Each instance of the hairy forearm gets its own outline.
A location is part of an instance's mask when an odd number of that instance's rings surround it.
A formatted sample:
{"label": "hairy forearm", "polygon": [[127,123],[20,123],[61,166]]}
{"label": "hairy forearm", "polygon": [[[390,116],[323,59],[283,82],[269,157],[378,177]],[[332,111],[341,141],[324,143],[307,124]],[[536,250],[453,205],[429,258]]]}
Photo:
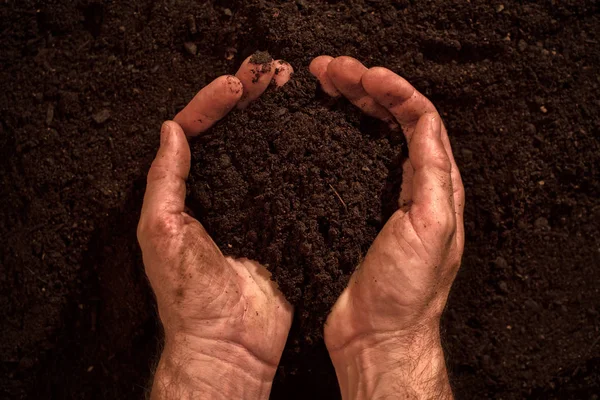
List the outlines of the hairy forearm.
{"label": "hairy forearm", "polygon": [[268,399],[275,371],[275,367],[265,365],[251,354],[238,346],[211,340],[193,344],[177,342],[167,342],[156,370],[151,395],[151,400],[192,399]]}
{"label": "hairy forearm", "polygon": [[381,333],[373,336],[355,339],[342,349],[335,349],[330,352],[336,371],[344,400],[404,398],[402,399],[452,399],[452,394],[448,379],[443,352],[437,331],[425,333]]}

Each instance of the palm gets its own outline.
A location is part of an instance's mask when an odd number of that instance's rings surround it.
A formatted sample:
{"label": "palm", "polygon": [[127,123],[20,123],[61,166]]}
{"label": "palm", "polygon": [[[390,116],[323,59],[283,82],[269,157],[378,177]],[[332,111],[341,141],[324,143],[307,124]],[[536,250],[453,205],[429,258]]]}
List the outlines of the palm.
{"label": "palm", "polygon": [[257,263],[246,259],[232,259],[223,255],[198,221],[182,212],[163,224],[162,240],[152,243],[143,249],[148,276],[157,296],[160,315],[166,330],[182,332],[207,341],[225,341],[244,348],[268,365],[276,366],[286,341],[292,318],[292,308],[270,279],[270,275],[266,269]]}
{"label": "palm", "polygon": [[[203,273],[197,274],[197,281],[190,280],[187,284],[195,288],[197,293],[193,298],[194,305],[188,308],[196,315],[184,319],[189,323],[195,323],[195,331],[203,335],[205,339],[224,340],[241,346],[269,365],[276,366],[282,352],[292,320],[292,307],[270,279],[270,274],[262,265],[247,259],[235,259],[223,256],[211,239],[205,246],[194,248],[190,258],[199,261],[191,267]],[[216,254],[211,264],[203,264],[202,260],[210,253]],[[191,235],[195,238],[202,237],[197,233]],[[198,228],[203,230],[199,223],[195,222]],[[261,336],[255,333],[261,331]]]}
{"label": "palm", "polygon": [[442,281],[441,276],[445,268],[428,268],[433,264],[439,263],[443,259],[442,254],[430,254],[427,250],[428,246],[419,239],[408,212],[397,211],[383,229],[372,245],[363,262],[354,274],[348,287],[336,304],[328,318],[325,330],[325,335],[329,348],[341,348],[355,338],[380,332],[403,331],[419,322],[428,312],[432,317],[440,314],[445,299],[431,283]]}

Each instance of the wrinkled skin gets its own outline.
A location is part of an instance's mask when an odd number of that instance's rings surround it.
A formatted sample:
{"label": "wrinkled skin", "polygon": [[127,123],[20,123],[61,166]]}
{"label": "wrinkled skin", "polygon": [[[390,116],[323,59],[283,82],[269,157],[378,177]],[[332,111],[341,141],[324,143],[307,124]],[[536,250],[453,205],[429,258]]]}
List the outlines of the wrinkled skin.
{"label": "wrinkled skin", "polygon": [[[270,279],[270,274],[258,263],[245,259],[236,260],[223,255],[199,222],[185,212],[186,181],[190,167],[190,150],[186,136],[195,136],[204,132],[236,106],[242,108],[260,96],[274,80],[276,87],[285,84],[293,71],[287,63],[272,60],[271,65],[255,65],[246,59],[235,76],[222,76],[203,88],[173,120],[165,122],[161,130],[161,146],[148,174],[146,193],[138,229],[138,237],[142,250],[146,272],[156,295],[159,312],[165,333],[165,348],[158,367],[152,394],[153,398],[174,398],[186,394],[185,386],[193,386],[207,398],[264,397],[268,394],[292,321],[292,308]],[[257,75],[258,69],[258,77],[254,82],[248,77]],[[275,78],[276,67],[280,70]]]}
{"label": "wrinkled skin", "polygon": [[[357,362],[359,370],[375,372],[378,365],[388,369],[398,365],[401,358],[414,359],[414,354],[427,353],[436,355],[422,365],[414,361],[410,368],[421,373],[432,372],[437,382],[438,397],[451,396],[439,341],[439,322],[452,283],[459,267],[464,247],[463,213],[465,198],[461,178],[453,156],[447,132],[435,107],[408,82],[391,71],[381,67],[367,68],[354,58],[321,56],[313,60],[310,67],[312,73],[319,79],[322,89],[331,96],[344,96],[367,114],[388,122],[393,128],[400,127],[406,136],[409,148],[409,159],[403,164],[403,181],[398,210],[388,221],[378,236],[329,315],[325,328],[325,340],[336,369],[344,397],[351,398],[358,388],[347,387],[359,383],[346,372]],[[378,395],[392,395],[363,387],[366,398]],[[413,392],[401,393],[408,395],[424,395],[429,388],[415,388]],[[395,354],[390,361],[385,354]]]}
{"label": "wrinkled skin", "polygon": [[[325,92],[334,97],[344,96],[367,114],[385,121],[394,129],[403,129],[409,146],[409,159],[403,164],[403,183],[398,210],[385,225],[329,315],[325,327],[325,341],[335,367],[344,399],[405,398],[451,398],[451,393],[439,338],[439,321],[453,280],[459,267],[464,245],[463,215],[464,191],[445,127],[435,107],[405,80],[391,71],[381,67],[367,68],[353,58],[321,56],[314,59],[309,67]],[[198,221],[185,212],[185,184],[190,168],[190,151],[186,137],[200,135],[235,107],[243,108],[256,99],[272,84],[282,87],[290,78],[294,69],[281,60],[257,66],[247,58],[236,75],[220,77],[200,91],[174,119],[165,123],[161,131],[161,146],[148,175],[148,184],[138,231],[147,274],[156,295],[160,315],[165,331],[165,347],[156,373],[152,394],[153,398],[267,398],[292,320],[292,309],[271,280],[268,272],[254,260],[225,258]]]}

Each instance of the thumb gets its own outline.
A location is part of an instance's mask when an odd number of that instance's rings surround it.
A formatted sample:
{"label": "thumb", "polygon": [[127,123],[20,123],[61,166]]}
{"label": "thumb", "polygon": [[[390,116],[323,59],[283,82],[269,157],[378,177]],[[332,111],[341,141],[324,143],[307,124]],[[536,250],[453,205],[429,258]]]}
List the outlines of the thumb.
{"label": "thumb", "polygon": [[155,227],[161,221],[170,220],[169,216],[179,216],[185,210],[186,180],[190,171],[191,154],[187,139],[180,125],[172,121],[167,121],[162,125],[161,132],[160,147],[147,176],[147,185],[140,219],[139,230]]}

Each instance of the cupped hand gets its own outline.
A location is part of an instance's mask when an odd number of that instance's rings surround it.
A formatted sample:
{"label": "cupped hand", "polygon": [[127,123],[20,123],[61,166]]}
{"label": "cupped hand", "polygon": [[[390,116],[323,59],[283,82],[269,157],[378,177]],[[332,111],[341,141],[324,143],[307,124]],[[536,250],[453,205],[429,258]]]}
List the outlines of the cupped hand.
{"label": "cupped hand", "polygon": [[391,71],[381,67],[367,68],[354,58],[321,56],[311,62],[310,71],[319,79],[322,89],[332,96],[344,96],[364,112],[402,129],[408,142],[409,156],[403,166],[403,181],[399,202],[399,209],[387,222],[353,275],[347,287],[331,311],[325,326],[325,341],[335,366],[344,398],[375,398],[399,395],[425,397],[434,392],[436,399],[451,396],[439,336],[439,322],[451,286],[460,264],[464,245],[463,212],[465,199],[461,177],[454,159],[446,129],[435,107],[407,81]]}
{"label": "cupped hand", "polygon": [[146,193],[138,228],[138,237],[148,278],[155,293],[165,336],[165,347],[157,368],[152,394],[153,398],[178,398],[190,396],[201,398],[267,398],[275,371],[285,344],[292,318],[292,308],[271,280],[266,269],[254,261],[225,257],[198,221],[185,212],[186,181],[190,168],[190,150],[187,137],[199,135],[237,106],[241,108],[260,96],[273,81],[278,86],[285,84],[291,75],[291,65],[280,61],[253,65],[249,58],[244,62],[235,76],[222,76],[203,88],[173,120],[165,122],[161,130],[160,148],[148,174]]}

